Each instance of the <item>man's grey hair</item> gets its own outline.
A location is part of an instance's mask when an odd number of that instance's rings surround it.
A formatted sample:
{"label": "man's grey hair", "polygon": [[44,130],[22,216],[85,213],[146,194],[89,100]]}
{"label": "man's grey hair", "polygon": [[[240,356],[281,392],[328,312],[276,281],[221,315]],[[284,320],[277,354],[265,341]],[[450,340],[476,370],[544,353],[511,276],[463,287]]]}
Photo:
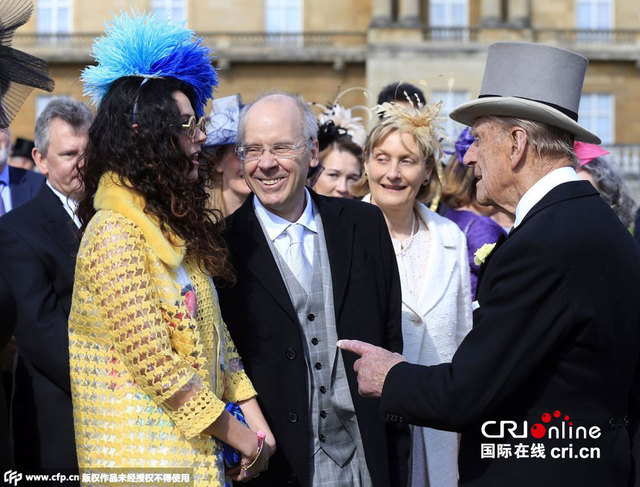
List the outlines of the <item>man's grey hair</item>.
{"label": "man's grey hair", "polygon": [[298,94],[292,94],[277,90],[273,90],[260,95],[250,104],[245,105],[240,113],[238,129],[238,144],[243,145],[245,140],[246,130],[246,115],[249,109],[257,102],[267,97],[274,95],[281,95],[292,99],[296,104],[301,116],[301,132],[306,142],[308,149],[312,150],[317,140],[318,127],[316,118],[308,103]]}
{"label": "man's grey hair", "polygon": [[574,137],[564,130],[543,123],[530,120],[512,117],[494,116],[482,117],[498,123],[506,128],[516,126],[523,129],[527,135],[528,142],[534,152],[543,160],[549,159],[554,160],[565,158],[572,162],[572,167],[577,167],[578,161],[573,149]]}
{"label": "man's grey hair", "polygon": [[625,227],[630,227],[634,220],[635,216],[635,208],[636,204],[627,187],[623,179],[603,157],[598,157],[580,167],[591,175],[594,182],[601,196],[604,200],[614,211]]}
{"label": "man's grey hair", "polygon": [[53,119],[58,118],[66,122],[76,131],[90,127],[93,120],[93,114],[91,110],[85,103],[68,98],[57,98],[48,103],[37,119],[35,124],[34,145],[41,154],[46,154],[50,143],[50,127]]}

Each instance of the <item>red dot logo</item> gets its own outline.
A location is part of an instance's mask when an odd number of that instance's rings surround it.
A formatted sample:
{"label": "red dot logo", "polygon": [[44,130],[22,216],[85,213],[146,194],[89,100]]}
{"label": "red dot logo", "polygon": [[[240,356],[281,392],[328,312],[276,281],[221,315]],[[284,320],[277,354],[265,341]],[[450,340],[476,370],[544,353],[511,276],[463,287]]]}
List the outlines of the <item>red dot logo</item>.
{"label": "red dot logo", "polygon": [[553,415],[555,418],[559,418],[561,416],[561,412],[559,410],[555,410],[553,413]]}
{"label": "red dot logo", "polygon": [[565,415],[564,418],[565,421],[569,421],[570,417],[567,415]]}
{"label": "red dot logo", "polygon": [[549,423],[551,420],[551,415],[548,413],[543,413],[541,417],[542,421],[545,423]]}
{"label": "red dot logo", "polygon": [[536,423],[538,424],[534,424],[531,428],[531,434],[534,438],[538,439],[542,438],[545,434],[546,433],[546,429],[542,424]]}

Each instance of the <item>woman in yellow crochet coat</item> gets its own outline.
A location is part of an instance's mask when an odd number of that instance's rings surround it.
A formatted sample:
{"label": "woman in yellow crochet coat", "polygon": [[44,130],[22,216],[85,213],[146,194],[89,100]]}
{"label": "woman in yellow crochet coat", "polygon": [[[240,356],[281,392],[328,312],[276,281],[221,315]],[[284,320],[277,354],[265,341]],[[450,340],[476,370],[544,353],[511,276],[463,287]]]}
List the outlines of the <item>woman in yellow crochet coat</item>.
{"label": "woman in yellow crochet coat", "polygon": [[[121,76],[109,84],[100,102],[95,121],[91,128],[83,173],[84,195],[79,204],[82,240],[77,259],[74,290],[69,326],[70,367],[76,442],[82,483],[97,485],[119,480],[147,485],[171,485],[193,479],[195,486],[224,486],[223,442],[237,449],[243,465],[227,472],[234,480],[246,480],[264,470],[276,444],[255,399],[256,393],[246,374],[220,313],[213,278],[233,283],[234,276],[215,216],[207,207],[208,196],[198,172],[198,156],[204,139],[203,100],[194,85],[171,76],[142,75]],[[249,429],[225,409],[225,401],[241,404]],[[87,75],[84,83],[96,81]]]}

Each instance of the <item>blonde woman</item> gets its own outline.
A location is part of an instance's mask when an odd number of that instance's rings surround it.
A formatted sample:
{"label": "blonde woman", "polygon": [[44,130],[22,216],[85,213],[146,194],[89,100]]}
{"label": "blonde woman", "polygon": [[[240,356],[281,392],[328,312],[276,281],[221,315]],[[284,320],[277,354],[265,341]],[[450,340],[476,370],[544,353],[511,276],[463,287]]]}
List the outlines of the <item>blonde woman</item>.
{"label": "blonde woman", "polygon": [[[449,361],[460,343],[471,327],[471,304],[466,240],[463,234],[454,223],[430,210],[424,202],[429,201],[439,185],[436,166],[442,153],[437,125],[439,105],[419,107],[385,103],[378,108],[386,115],[371,132],[365,145],[364,175],[354,191],[364,196],[363,200],[376,205],[382,210],[393,242],[401,280],[403,306],[402,311],[403,355],[409,362],[425,365],[433,365]],[[457,487],[458,434],[413,426],[412,433],[411,486]]]}

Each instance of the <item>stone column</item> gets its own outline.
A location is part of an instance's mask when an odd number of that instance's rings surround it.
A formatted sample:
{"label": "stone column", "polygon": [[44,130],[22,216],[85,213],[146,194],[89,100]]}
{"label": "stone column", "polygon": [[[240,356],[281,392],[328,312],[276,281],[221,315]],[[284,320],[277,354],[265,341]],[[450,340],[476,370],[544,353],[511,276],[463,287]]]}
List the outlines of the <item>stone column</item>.
{"label": "stone column", "polygon": [[501,0],[481,0],[481,24],[484,26],[496,26],[502,23],[501,12]]}
{"label": "stone column", "polygon": [[509,24],[522,27],[530,26],[531,22],[530,9],[530,0],[509,0],[508,3],[507,20]]}
{"label": "stone column", "polygon": [[406,27],[411,27],[413,28],[420,27],[421,23],[420,14],[420,5],[419,0],[400,0],[399,9],[399,25]]}
{"label": "stone column", "polygon": [[392,0],[373,0],[373,14],[371,23],[371,27],[385,27],[389,26],[392,22]]}

